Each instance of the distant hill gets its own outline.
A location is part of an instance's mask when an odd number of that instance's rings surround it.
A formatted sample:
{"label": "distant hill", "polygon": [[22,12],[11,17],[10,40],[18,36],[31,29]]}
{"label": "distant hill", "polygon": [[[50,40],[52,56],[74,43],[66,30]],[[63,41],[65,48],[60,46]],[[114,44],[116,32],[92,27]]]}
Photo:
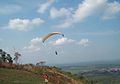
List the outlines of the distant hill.
{"label": "distant hill", "polygon": [[77,67],[86,66],[84,67],[89,66],[93,66],[93,65],[97,66],[101,65],[99,66],[104,65],[111,65],[115,66],[116,65],[120,65],[120,59],[116,60],[108,60],[104,61],[106,60],[102,61],[98,61],[84,62],[75,63],[61,64],[55,66],[58,66],[63,69],[66,68],[73,67]]}
{"label": "distant hill", "polygon": [[87,79],[88,83],[86,84],[120,84],[120,60],[116,60],[114,61],[101,61],[95,62],[79,63],[66,65],[61,67],[64,71],[68,71],[72,73],[77,74],[79,76],[81,76]]}
{"label": "distant hill", "polygon": [[40,66],[42,67],[35,66],[31,64],[20,65],[5,63],[1,63],[0,66],[0,84],[45,84],[42,76],[44,72],[45,73],[48,74],[49,78],[49,84],[84,84],[85,81],[78,78],[74,75],[71,74],[71,73],[60,71],[62,70],[56,67]]}

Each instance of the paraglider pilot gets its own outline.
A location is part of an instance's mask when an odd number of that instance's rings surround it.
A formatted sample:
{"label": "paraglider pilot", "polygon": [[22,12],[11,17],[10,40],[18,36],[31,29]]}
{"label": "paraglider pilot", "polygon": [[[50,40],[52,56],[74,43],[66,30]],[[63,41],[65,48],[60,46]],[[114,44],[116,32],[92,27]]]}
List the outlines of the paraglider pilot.
{"label": "paraglider pilot", "polygon": [[57,51],[55,51],[55,54],[58,55]]}

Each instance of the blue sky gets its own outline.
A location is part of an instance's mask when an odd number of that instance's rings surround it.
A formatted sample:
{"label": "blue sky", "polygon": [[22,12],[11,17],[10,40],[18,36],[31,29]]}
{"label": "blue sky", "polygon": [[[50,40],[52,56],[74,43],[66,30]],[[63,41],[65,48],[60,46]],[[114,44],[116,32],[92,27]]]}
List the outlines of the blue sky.
{"label": "blue sky", "polygon": [[[41,61],[45,61],[49,64],[50,63],[70,63],[83,62],[92,61],[109,60],[113,60],[120,59],[120,25],[120,1],[118,0],[63,0],[0,0],[0,48],[1,48],[9,53],[14,57],[14,49],[22,54],[20,61],[22,63],[34,63]],[[65,36],[64,38],[58,35],[56,35],[50,38],[43,44],[41,41],[43,37],[44,36],[49,33],[53,32],[56,31],[63,33]],[[59,51],[57,57],[54,52],[55,50]]]}

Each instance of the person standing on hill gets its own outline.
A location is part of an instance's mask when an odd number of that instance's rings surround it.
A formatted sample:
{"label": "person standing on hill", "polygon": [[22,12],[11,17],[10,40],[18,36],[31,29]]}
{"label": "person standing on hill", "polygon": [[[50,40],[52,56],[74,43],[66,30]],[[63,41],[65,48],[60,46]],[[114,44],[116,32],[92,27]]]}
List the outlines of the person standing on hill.
{"label": "person standing on hill", "polygon": [[48,76],[49,75],[45,74],[43,76],[45,83],[46,84],[48,84]]}

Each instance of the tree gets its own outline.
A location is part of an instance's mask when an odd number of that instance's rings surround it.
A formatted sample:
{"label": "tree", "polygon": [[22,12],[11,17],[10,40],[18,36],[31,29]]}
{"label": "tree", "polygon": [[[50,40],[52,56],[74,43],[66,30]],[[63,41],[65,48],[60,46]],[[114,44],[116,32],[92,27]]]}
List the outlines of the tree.
{"label": "tree", "polygon": [[3,50],[1,48],[0,50],[0,64],[2,61],[2,54]]}
{"label": "tree", "polygon": [[7,54],[6,60],[7,59],[9,63],[13,63],[12,56],[11,58],[10,54]]}
{"label": "tree", "polygon": [[36,66],[45,66],[43,65],[47,62],[43,61],[39,61],[41,62],[36,63]]}
{"label": "tree", "polygon": [[1,55],[2,57],[3,62],[6,62],[6,52],[4,50]]}
{"label": "tree", "polygon": [[3,62],[7,61],[6,60],[6,52],[1,49],[0,50],[0,60]]}
{"label": "tree", "polygon": [[0,51],[0,56],[2,54],[3,50],[1,48]]}
{"label": "tree", "polygon": [[20,53],[16,52],[15,52],[14,56],[16,57],[14,59],[16,64],[18,64],[18,60],[21,55]]}
{"label": "tree", "polygon": [[1,49],[0,50],[0,62],[4,62],[8,61],[9,63],[13,63],[13,61],[11,55],[6,53],[6,52]]}

